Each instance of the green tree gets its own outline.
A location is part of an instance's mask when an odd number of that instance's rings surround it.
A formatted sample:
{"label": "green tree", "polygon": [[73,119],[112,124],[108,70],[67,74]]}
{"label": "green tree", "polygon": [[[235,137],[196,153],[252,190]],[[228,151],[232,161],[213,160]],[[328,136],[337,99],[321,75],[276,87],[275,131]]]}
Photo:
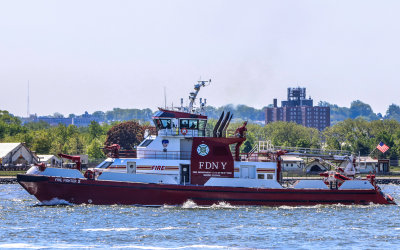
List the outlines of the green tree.
{"label": "green tree", "polygon": [[271,140],[274,146],[279,146],[296,147],[301,139],[303,145],[305,141],[310,148],[320,148],[320,135],[318,130],[314,128],[310,128],[291,122],[290,123],[286,122],[274,122],[267,124],[264,128],[264,134],[266,135],[266,139]]}
{"label": "green tree", "polygon": [[24,127],[29,130],[38,130],[49,129],[50,127],[50,126],[47,122],[43,121],[39,121],[37,122],[31,122],[24,124]]}
{"label": "green tree", "polygon": [[87,152],[90,159],[101,159],[105,158],[105,156],[101,148],[102,144],[98,139],[94,139],[89,145],[87,149]]}
{"label": "green tree", "polygon": [[44,130],[39,130],[41,131],[34,131],[33,134],[33,139],[32,148],[30,148],[38,154],[49,154],[51,149],[52,143],[52,139],[48,131]]}
{"label": "green tree", "polygon": [[366,104],[362,102],[359,100],[352,102],[350,108],[350,118],[354,119],[360,117],[362,117],[367,120],[377,120],[378,118],[376,114],[372,111],[372,109],[369,104]]}
{"label": "green tree", "polygon": [[385,119],[393,119],[397,121],[400,121],[400,106],[393,104],[391,104],[386,112]]}
{"label": "green tree", "polygon": [[78,155],[86,153],[85,146],[81,137],[82,136],[76,135],[78,136],[70,137],[68,140],[66,144],[64,144],[63,150],[62,152],[73,155]]}
{"label": "green tree", "polygon": [[89,132],[90,140],[94,140],[93,139],[98,137],[103,134],[103,130],[101,126],[100,126],[98,122],[94,121],[91,121],[90,125],[89,126]]}

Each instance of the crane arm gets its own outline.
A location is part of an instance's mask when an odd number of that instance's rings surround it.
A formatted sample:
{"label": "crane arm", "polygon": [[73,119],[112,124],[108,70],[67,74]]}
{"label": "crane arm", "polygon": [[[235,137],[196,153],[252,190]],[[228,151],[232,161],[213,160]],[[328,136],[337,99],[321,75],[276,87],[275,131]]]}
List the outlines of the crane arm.
{"label": "crane arm", "polygon": [[76,163],[76,169],[81,170],[81,161],[80,156],[73,156],[60,153],[58,155],[59,157],[71,160],[75,163]]}

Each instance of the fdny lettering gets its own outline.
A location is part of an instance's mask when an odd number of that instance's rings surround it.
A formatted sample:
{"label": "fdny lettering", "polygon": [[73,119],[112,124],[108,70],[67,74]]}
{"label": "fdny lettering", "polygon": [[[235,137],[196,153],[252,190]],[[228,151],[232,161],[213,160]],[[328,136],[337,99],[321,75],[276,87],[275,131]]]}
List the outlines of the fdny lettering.
{"label": "fdny lettering", "polygon": [[152,170],[165,170],[165,166],[152,166]]}
{"label": "fdny lettering", "polygon": [[228,162],[199,162],[199,169],[212,170],[219,170],[217,169],[225,170],[227,163]]}

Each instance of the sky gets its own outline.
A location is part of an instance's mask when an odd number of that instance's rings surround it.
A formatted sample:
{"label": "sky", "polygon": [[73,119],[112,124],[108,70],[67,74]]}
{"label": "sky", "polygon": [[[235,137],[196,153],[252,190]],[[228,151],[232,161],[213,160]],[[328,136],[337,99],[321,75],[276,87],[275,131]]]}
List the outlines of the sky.
{"label": "sky", "polygon": [[56,112],[66,115],[98,111],[107,111],[116,108],[149,108],[153,110],[164,105],[164,89],[168,106],[179,105],[181,96],[188,100],[188,95],[196,81],[212,79],[211,84],[200,91],[199,97],[207,98],[207,104],[216,107],[228,104],[244,104],[258,109],[272,103],[273,98],[278,98],[278,102],[286,99],[288,87],[307,87],[307,95],[312,97],[315,103],[322,100],[348,108],[353,100],[360,100],[371,105],[374,112],[385,114],[389,104],[400,104],[399,94],[400,72],[400,1],[350,1],[310,1],[300,0],[258,1],[212,0],[194,1],[188,0],[104,1],[100,0],[84,1],[0,0],[0,110],[6,110],[15,115],[26,117],[28,112],[28,81],[29,85],[29,114],[50,115]]}

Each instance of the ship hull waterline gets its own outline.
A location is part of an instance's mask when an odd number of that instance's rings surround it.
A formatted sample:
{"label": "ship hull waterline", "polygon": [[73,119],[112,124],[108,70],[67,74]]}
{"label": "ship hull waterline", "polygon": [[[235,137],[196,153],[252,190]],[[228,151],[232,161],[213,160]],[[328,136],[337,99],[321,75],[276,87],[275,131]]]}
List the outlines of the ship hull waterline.
{"label": "ship hull waterline", "polygon": [[74,204],[112,205],[116,204],[123,205],[146,205],[151,206],[174,205],[183,205],[186,201],[191,200],[198,205],[211,205],[225,202],[232,205],[251,206],[305,206],[322,204],[367,205],[372,203],[379,204],[391,204],[382,195],[379,190],[362,190],[286,189],[256,188],[225,187],[185,185],[153,184],[99,180],[95,180],[19,174],[17,177],[19,183],[29,194],[33,195],[40,201],[44,203],[57,199]]}

